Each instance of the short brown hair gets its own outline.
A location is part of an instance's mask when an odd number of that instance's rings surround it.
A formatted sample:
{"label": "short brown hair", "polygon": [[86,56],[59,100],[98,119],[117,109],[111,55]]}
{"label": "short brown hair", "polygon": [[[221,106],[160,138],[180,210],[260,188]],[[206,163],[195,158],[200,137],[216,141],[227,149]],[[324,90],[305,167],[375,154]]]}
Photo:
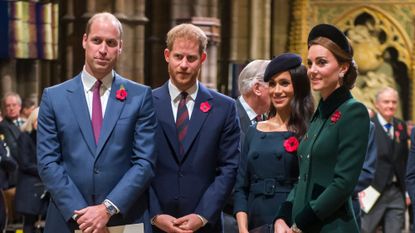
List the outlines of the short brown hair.
{"label": "short brown hair", "polygon": [[86,30],[85,34],[88,36],[89,35],[91,26],[94,21],[98,19],[104,19],[112,21],[113,24],[118,28],[119,34],[119,38],[121,39],[123,34],[123,30],[121,22],[112,14],[108,12],[102,12],[100,13],[94,14],[88,21],[86,26]]}
{"label": "short brown hair", "polygon": [[169,50],[172,50],[173,45],[175,40],[178,38],[183,38],[191,40],[195,40],[199,42],[199,54],[201,54],[206,50],[207,42],[207,37],[205,33],[204,33],[202,29],[192,24],[188,24],[184,23],[185,24],[180,24],[172,28],[167,34],[166,45]]}

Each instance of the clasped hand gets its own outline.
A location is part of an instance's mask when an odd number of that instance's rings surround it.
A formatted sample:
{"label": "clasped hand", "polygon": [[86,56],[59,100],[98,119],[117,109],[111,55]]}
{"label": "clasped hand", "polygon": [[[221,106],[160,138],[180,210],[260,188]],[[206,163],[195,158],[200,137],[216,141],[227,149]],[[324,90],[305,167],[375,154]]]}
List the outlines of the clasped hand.
{"label": "clasped hand", "polygon": [[106,226],[111,216],[107,213],[106,208],[103,204],[93,206],[89,206],[80,210],[74,210],[76,211],[74,213],[78,216],[76,220],[77,224],[79,225],[79,229],[84,233],[109,233],[109,232]]}
{"label": "clasped hand", "polygon": [[162,215],[157,216],[155,223],[156,226],[160,229],[166,232],[171,233],[191,233],[196,231],[203,226],[203,223],[199,217],[195,214],[191,214],[184,216],[180,218],[175,218],[172,216],[164,214],[160,214]]}
{"label": "clasped hand", "polygon": [[276,222],[275,220],[274,229],[274,233],[293,233],[292,229],[286,224],[284,220],[280,219],[279,218]]}

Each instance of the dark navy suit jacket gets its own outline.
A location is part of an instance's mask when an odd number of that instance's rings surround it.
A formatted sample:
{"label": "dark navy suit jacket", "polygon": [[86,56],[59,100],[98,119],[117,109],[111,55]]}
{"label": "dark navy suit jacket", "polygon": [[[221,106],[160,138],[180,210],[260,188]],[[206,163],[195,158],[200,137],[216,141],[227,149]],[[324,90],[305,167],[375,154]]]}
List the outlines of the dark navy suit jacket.
{"label": "dark navy suit jacket", "polygon": [[[415,128],[413,128],[411,132],[410,139],[411,137],[411,143],[407,164],[406,183],[407,187],[406,187],[410,197],[412,204],[412,210],[415,210]],[[415,227],[411,229],[413,233],[415,232]],[[413,215],[413,219],[415,220],[415,215]]]}
{"label": "dark navy suit jacket", "polygon": [[[171,104],[171,100],[168,89],[168,81],[163,86],[153,91],[154,102],[159,125],[157,133],[157,148],[158,158],[155,178],[152,183],[150,210],[150,217],[163,213],[177,217],[181,217],[193,213],[199,214],[208,220],[208,224],[197,232],[221,232],[221,211],[234,185],[240,154],[239,142],[240,138],[240,129],[236,112],[235,101],[215,91],[209,90],[200,83],[193,111],[191,115],[188,131],[184,143],[184,157],[179,156],[179,144]],[[202,111],[201,104],[209,106],[207,111]],[[160,230],[153,228],[156,232]]]}
{"label": "dark navy suit jacket", "polygon": [[[140,222],[145,222],[146,233],[151,230],[148,213],[148,189],[151,179],[154,175],[155,158],[155,133],[157,125],[150,88],[125,79],[116,74],[113,81],[105,112],[100,137],[96,145],[84,90],[80,75],[61,84],[45,89],[41,101],[38,122],[38,142],[37,146],[38,166],[39,173],[52,197],[47,214],[45,233],[66,233],[73,232],[75,223],[71,219],[75,210],[102,203],[104,199],[109,199],[120,209],[120,213],[112,216],[108,224],[109,226]],[[128,94],[125,100],[116,99],[116,92],[123,86]]]}

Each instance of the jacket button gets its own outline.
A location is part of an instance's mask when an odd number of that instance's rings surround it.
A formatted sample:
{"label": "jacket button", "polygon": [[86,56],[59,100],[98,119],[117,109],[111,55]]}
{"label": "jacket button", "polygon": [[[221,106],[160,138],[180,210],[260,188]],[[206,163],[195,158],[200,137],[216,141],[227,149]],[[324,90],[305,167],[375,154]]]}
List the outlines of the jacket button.
{"label": "jacket button", "polygon": [[308,153],[307,158],[308,160],[310,156],[310,155]]}
{"label": "jacket button", "polygon": [[94,174],[98,174],[99,173],[99,169],[98,168],[94,168]]}

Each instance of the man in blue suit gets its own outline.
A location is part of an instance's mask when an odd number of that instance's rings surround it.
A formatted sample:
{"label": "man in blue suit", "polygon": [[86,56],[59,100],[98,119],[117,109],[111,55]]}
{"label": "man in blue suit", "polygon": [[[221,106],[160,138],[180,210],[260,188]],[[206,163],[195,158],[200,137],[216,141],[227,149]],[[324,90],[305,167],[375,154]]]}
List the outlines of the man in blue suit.
{"label": "man in blue suit", "polygon": [[178,232],[182,233],[199,232],[222,232],[221,211],[234,185],[240,153],[239,147],[240,131],[234,100],[219,93],[208,89],[197,80],[202,64],[206,58],[207,37],[201,29],[191,24],[181,24],[170,30],[167,35],[167,47],[164,51],[164,57],[167,62],[170,79],[161,87],[153,91],[153,95],[159,127],[157,133],[157,151],[158,155],[156,173],[150,194],[150,213],[155,232]]}
{"label": "man in blue suit", "polygon": [[[410,147],[408,159],[407,163],[406,180],[407,191],[409,195],[411,201],[412,213],[412,224],[414,224],[415,216],[415,164],[415,128],[412,128],[410,136]],[[412,225],[411,232],[411,233],[415,233],[415,227],[413,226]]]}
{"label": "man in blue suit", "polygon": [[78,228],[85,232],[103,233],[107,231],[106,226],[121,225],[132,223],[145,222],[145,232],[151,232],[148,210],[148,188],[154,173],[154,166],[156,161],[154,145],[155,133],[157,127],[151,92],[150,88],[130,81],[115,73],[113,69],[122,48],[122,25],[116,17],[109,13],[100,13],[93,16],[88,22],[82,43],[85,50],[85,65],[82,72],[74,78],[63,83],[44,90],[41,102],[38,123],[38,143],[37,148],[39,173],[51,195],[51,199],[47,214],[45,233],[71,233]]}

